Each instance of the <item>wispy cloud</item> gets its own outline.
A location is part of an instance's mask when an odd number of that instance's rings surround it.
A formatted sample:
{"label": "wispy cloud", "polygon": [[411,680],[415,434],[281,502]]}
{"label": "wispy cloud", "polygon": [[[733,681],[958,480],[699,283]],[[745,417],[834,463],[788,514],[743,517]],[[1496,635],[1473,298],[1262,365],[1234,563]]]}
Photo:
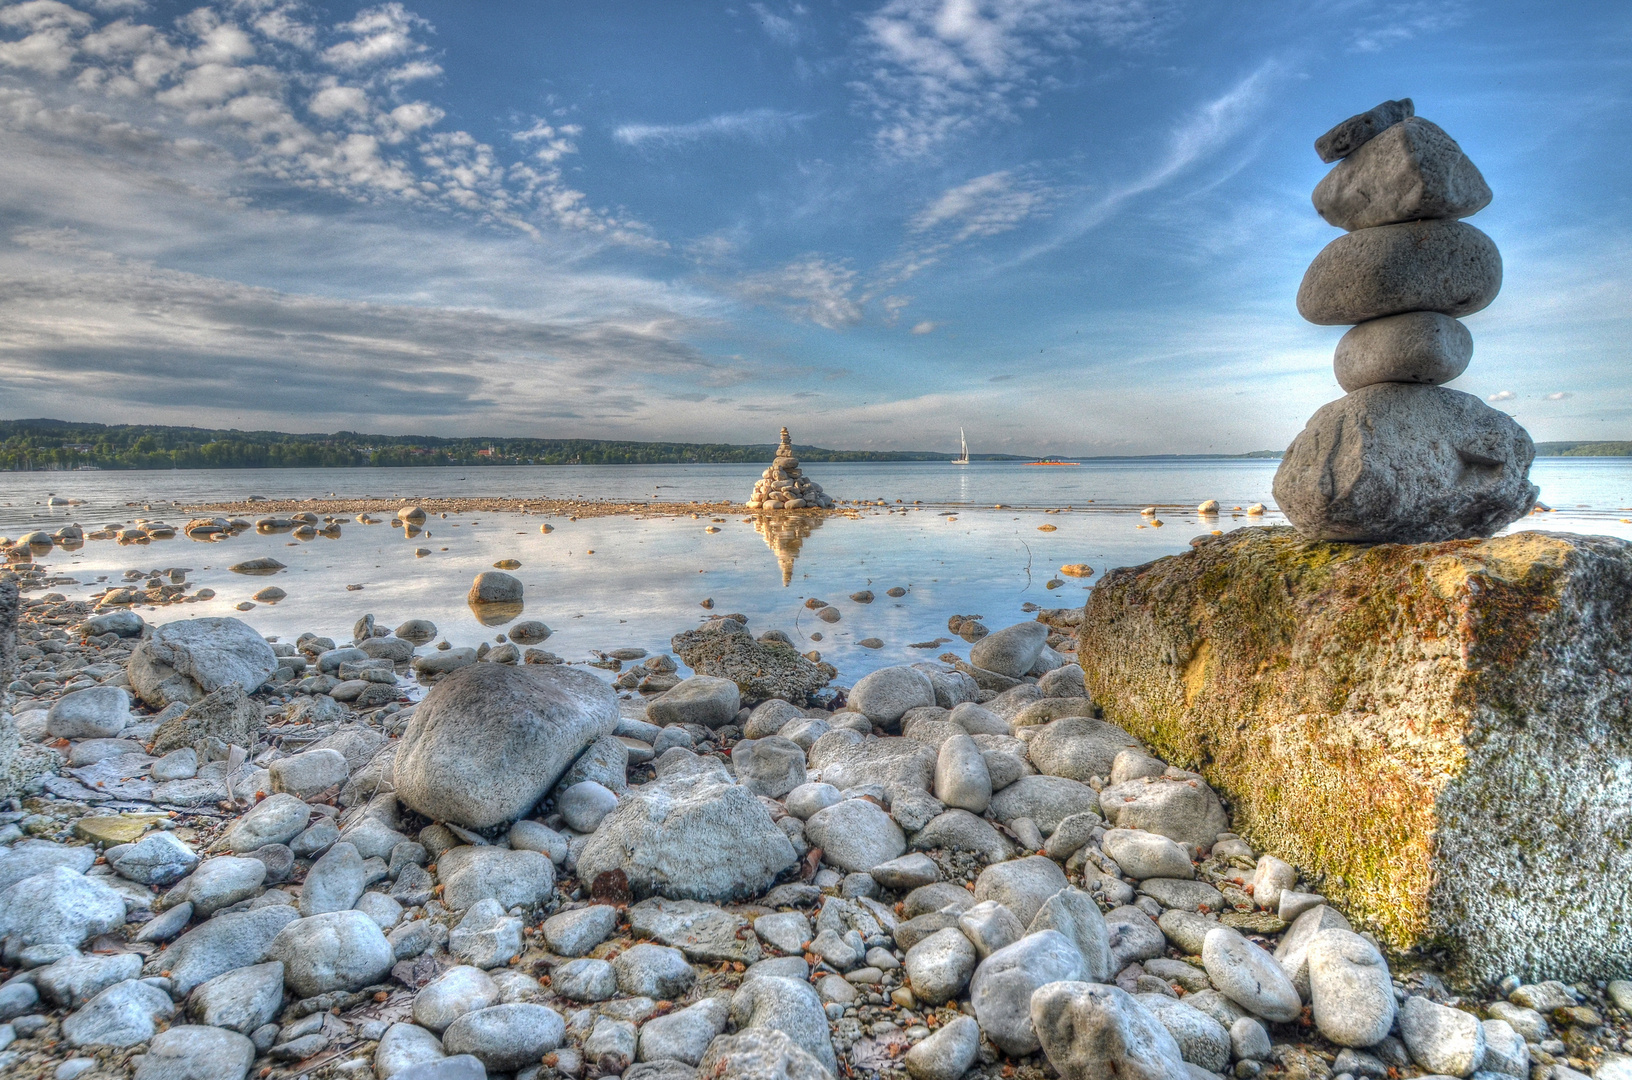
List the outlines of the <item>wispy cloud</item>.
{"label": "wispy cloud", "polygon": [[1025,251],[1014,262],[1023,262],[1066,244],[1109,220],[1121,207],[1137,197],[1163,187],[1200,162],[1229,147],[1268,106],[1271,91],[1283,75],[1283,66],[1276,60],[1266,62],[1222,94],[1195,109],[1171,131],[1164,151],[1152,167],[1103,191],[1063,221],[1060,229],[1051,238]]}
{"label": "wispy cloud", "polygon": [[[785,46],[792,46],[797,44],[801,36],[800,27],[793,19],[775,12],[765,3],[753,2],[748,5],[765,34],[773,40]],[[795,3],[787,9],[791,15],[804,15],[806,10],[802,5]]]}
{"label": "wispy cloud", "polygon": [[862,46],[865,76],[851,84],[876,125],[875,140],[889,152],[909,158],[929,153],[955,136],[997,122],[1014,120],[1019,112],[1036,104],[1045,70],[1089,38],[1103,45],[1122,45],[1150,33],[1168,6],[1160,0],[891,0],[862,20],[866,31]]}
{"label": "wispy cloud", "polygon": [[745,140],[767,142],[780,137],[811,118],[809,114],[766,108],[757,108],[740,112],[720,114],[695,121],[673,124],[626,123],[617,127],[613,133],[614,140],[633,147],[674,148],[709,140]]}
{"label": "wispy cloud", "polygon": [[1502,390],[1488,396],[1486,400],[1492,403],[1503,402],[1516,399],[1517,395],[1512,390]]}
{"label": "wispy cloud", "polygon": [[775,269],[748,276],[735,285],[738,294],[752,302],[776,307],[796,317],[829,329],[839,329],[859,323],[863,317],[862,302],[856,295],[857,273],[848,264],[812,254]]}
{"label": "wispy cloud", "polygon": [[1408,42],[1418,37],[1454,28],[1466,21],[1469,15],[1466,5],[1458,0],[1408,0],[1404,2],[1382,4],[1362,12],[1350,43],[1350,50],[1361,53],[1374,53]]}

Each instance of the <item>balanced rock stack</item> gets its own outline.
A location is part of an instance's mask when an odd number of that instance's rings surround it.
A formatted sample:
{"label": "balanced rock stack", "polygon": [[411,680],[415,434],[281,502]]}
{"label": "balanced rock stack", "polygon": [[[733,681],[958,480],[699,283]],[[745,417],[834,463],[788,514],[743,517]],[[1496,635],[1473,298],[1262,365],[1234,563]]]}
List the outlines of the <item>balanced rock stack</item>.
{"label": "balanced rock stack", "polygon": [[794,455],[788,430],[783,426],[780,441],[774,460],[755,485],[752,495],[745,505],[750,509],[777,509],[832,508],[833,502],[818,485],[803,476],[798,459]]}
{"label": "balanced rock stack", "polygon": [[1488,536],[1531,511],[1539,491],[1526,478],[1535,451],[1530,435],[1512,419],[1471,395],[1442,387],[1465,371],[1472,354],[1472,337],[1457,318],[1488,307],[1501,287],[1502,263],[1493,241],[1480,230],[1458,220],[1486,207],[1492,195],[1482,175],[1454,140],[1432,122],[1415,116],[1411,99],[1387,102],[1345,121],[1315,141],[1323,162],[1338,162],[1312,193],[1315,206],[1325,221],[1348,231],[1321,251],[1306,272],[1296,300],[1301,315],[1321,325],[1356,324],[1337,345],[1334,368],[1346,396],[1319,409],[1287,450],[1274,480],[1274,495],[1292,525],[1309,538],[1355,542],[1424,542]]}

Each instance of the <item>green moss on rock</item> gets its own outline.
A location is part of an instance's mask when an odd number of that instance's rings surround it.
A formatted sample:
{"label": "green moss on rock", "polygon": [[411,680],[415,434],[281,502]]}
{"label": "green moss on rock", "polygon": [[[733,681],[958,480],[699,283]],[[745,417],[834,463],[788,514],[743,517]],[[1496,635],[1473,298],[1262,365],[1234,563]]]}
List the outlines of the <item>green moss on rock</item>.
{"label": "green moss on rock", "polygon": [[1351,545],[1306,541],[1289,528],[1247,528],[1205,541],[1188,553],[1108,574],[1087,603],[1079,640],[1089,689],[1107,715],[1173,762],[1197,769],[1234,801],[1236,826],[1259,845],[1324,876],[1324,890],[1396,947],[1448,944],[1469,976],[1616,977],[1632,969],[1632,939],[1618,928],[1632,918],[1632,550],[1618,539],[1538,533],[1421,545]]}

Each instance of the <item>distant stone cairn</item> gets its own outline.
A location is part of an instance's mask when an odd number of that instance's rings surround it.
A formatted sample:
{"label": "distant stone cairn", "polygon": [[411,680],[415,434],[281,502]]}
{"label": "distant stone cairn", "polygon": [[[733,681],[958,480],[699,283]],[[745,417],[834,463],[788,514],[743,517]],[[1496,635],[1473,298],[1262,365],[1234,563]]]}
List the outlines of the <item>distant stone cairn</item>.
{"label": "distant stone cairn", "polygon": [[1527,479],[1535,448],[1528,433],[1513,419],[1473,396],[1441,386],[1462,374],[1472,357],[1472,337],[1459,319],[1491,304],[1502,285],[1502,259],[1489,236],[1460,220],[1484,208],[1493,197],[1482,175],[1454,140],[1402,98],[1345,120],[1315,142],[1323,162],[1338,162],[1312,193],[1315,208],[1328,223],[1348,231],[1320,252],[1305,274],[1296,302],[1302,317],[1321,325],[1355,324],[1337,345],[1334,366],[1346,396],[1319,409],[1288,448],[1272,488],[1281,509],[1301,534],[1314,539],[1359,542],[1425,542],[1488,536],[1532,511],[1539,491]]}
{"label": "distant stone cairn", "polygon": [[773,461],[756,484],[750,498],[745,504],[747,508],[773,510],[814,508],[831,509],[834,503],[817,484],[803,476],[798,459],[794,455],[788,428],[782,427],[780,443]]}

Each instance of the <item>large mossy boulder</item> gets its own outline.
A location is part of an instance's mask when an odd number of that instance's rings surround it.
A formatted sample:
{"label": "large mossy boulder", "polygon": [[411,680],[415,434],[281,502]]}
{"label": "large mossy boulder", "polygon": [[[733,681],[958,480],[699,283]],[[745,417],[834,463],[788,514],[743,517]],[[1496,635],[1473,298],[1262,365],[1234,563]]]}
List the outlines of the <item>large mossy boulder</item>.
{"label": "large mossy boulder", "polygon": [[1201,540],[1187,553],[1107,574],[1086,605],[1079,646],[1088,688],[1106,716],[1170,761],[1197,769],[1233,802],[1235,827],[1258,845],[1323,877],[1322,890],[1395,947],[1446,947],[1466,978],[1616,978],[1632,965],[1632,733],[1632,546],[1613,538],[1525,532],[1489,539],[1414,545],[1356,545],[1308,541],[1283,528],[1247,528]]}

